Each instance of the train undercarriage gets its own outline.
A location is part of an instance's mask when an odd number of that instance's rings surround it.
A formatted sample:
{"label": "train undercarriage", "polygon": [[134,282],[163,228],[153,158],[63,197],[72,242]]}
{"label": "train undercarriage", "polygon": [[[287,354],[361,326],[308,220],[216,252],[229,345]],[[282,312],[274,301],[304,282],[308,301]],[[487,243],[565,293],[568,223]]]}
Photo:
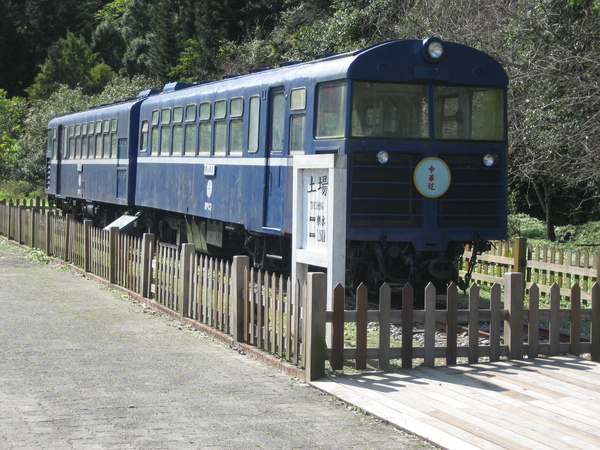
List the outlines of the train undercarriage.
{"label": "train undercarriage", "polygon": [[[106,227],[124,215],[135,216],[130,228],[121,231],[140,236],[144,233],[154,233],[159,241],[172,244],[194,243],[197,251],[206,254],[229,259],[236,255],[245,254],[252,258],[253,265],[258,268],[289,275],[291,268],[291,237],[287,235],[276,235],[250,232],[241,225],[214,220],[177,214],[159,210],[139,208],[134,209],[115,205],[91,203],[78,199],[51,198],[51,203],[65,213],[73,213],[77,220],[91,219],[96,227]],[[464,252],[466,244],[470,244],[475,251],[468,267],[473,268],[477,255],[490,248],[491,243],[482,239],[471,242],[450,242],[444,252],[431,251],[427,252],[417,252],[411,242],[359,241],[347,241],[346,252],[346,292],[354,292],[360,283],[365,283],[373,293],[384,283],[388,283],[392,289],[393,295],[399,295],[403,287],[408,283],[419,290],[431,282],[439,290],[445,289],[449,282],[454,282],[461,289],[466,290],[470,281],[470,273],[460,279],[456,263]]]}

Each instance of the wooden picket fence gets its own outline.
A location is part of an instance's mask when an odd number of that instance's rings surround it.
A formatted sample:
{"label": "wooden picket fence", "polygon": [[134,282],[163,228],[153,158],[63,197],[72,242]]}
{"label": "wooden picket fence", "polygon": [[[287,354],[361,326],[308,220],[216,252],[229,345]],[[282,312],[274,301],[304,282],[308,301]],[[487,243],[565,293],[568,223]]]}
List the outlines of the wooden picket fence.
{"label": "wooden picket fence", "polygon": [[[559,288],[562,296],[569,298],[573,285],[579,285],[581,289],[581,297],[584,302],[589,302],[591,298],[591,289],[594,283],[600,279],[600,247],[594,252],[580,250],[576,251],[552,248],[545,246],[527,244],[526,238],[518,238],[513,242],[496,242],[490,251],[477,256],[477,260],[471,280],[483,285],[503,284],[505,273],[518,272],[524,273],[526,281],[526,288],[529,289],[535,284],[543,295],[550,294],[551,287],[556,284]],[[464,254],[459,266],[460,275],[464,276],[469,266],[472,253],[469,247]]]}
{"label": "wooden picket fence", "polygon": [[[263,350],[294,367],[303,367],[306,380],[316,379],[324,374],[327,360],[333,370],[341,370],[349,364],[360,370],[368,366],[387,369],[397,365],[407,368],[420,364],[428,366],[439,364],[474,363],[483,358],[493,361],[503,358],[516,359],[566,353],[577,355],[589,354],[592,360],[600,362],[600,294],[593,272],[597,267],[581,267],[587,257],[568,256],[563,254],[562,262],[569,260],[574,273],[559,272],[558,263],[535,248],[530,250],[533,255],[542,253],[541,262],[513,255],[527,255],[526,247],[498,246],[504,254],[483,255],[478,262],[480,272],[472,277],[480,283],[497,281],[490,288],[489,308],[480,308],[480,288],[475,284],[468,290],[468,307],[458,308],[458,289],[452,284],[442,296],[430,285],[424,291],[424,310],[414,310],[414,292],[410,284],[404,287],[401,309],[391,309],[390,287],[385,285],[380,289],[379,308],[374,311],[368,308],[366,286],[360,286],[356,292],[357,310],[345,310],[343,286],[336,287],[332,309],[327,311],[326,274],[308,273],[308,281],[302,286],[291,279],[252,268],[247,256],[236,256],[232,263],[196,253],[193,243],[176,247],[157,242],[151,233],[138,238],[121,235],[116,227],[104,230],[93,227],[89,220],[78,224],[71,215],[64,216],[35,205],[13,205],[0,202],[0,234],[23,244],[42,249],[48,254],[124,288],[143,299],[171,312],[182,321],[191,320],[199,326],[218,331],[223,339],[236,345],[244,345]],[[489,322],[489,343],[483,345],[479,340],[479,327],[482,322]],[[402,341],[392,340],[389,331],[392,325],[401,328]],[[581,338],[581,324],[586,321],[591,323],[588,339]],[[540,322],[548,323],[548,339],[540,341]],[[466,327],[467,344],[463,346],[457,344],[462,326]],[[539,297],[548,292],[550,308],[540,308]],[[352,343],[345,339],[347,327],[351,327],[356,337]],[[423,335],[422,344],[415,344],[413,337],[418,333]],[[561,325],[569,328],[569,338],[560,333]],[[435,308],[443,296],[446,308]],[[445,340],[435,338],[438,331],[445,332]],[[379,329],[376,341],[372,340],[374,326]],[[560,305],[565,296],[570,299],[567,307]],[[529,339],[522,339],[525,331]]]}

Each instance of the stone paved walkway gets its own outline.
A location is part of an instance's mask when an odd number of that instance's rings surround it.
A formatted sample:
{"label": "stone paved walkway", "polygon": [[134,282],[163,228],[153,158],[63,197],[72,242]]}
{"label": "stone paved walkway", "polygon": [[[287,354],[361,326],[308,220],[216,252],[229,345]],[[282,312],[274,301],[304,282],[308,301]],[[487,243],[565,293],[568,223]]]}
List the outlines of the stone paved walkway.
{"label": "stone paved walkway", "polygon": [[248,357],[240,354],[198,332],[169,319],[122,295],[59,266],[39,263],[31,255],[0,238],[0,449],[112,448],[116,449],[187,448],[345,448],[375,449],[392,448],[427,448],[429,444],[404,434],[372,417],[350,409],[339,401]]}

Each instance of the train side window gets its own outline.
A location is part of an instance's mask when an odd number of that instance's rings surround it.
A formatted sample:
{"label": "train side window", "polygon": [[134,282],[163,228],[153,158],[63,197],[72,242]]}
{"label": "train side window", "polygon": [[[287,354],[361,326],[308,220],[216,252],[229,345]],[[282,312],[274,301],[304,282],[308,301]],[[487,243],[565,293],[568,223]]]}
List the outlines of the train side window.
{"label": "train side window", "polygon": [[75,151],[74,140],[75,128],[72,124],[69,128],[69,134],[68,149],[66,157],[70,159],[74,158],[75,156],[74,149]]}
{"label": "train side window", "polygon": [[211,144],[212,130],[212,126],[210,121],[211,117],[211,106],[210,102],[204,102],[200,104],[200,112],[199,116],[200,120],[199,147],[199,154],[210,154]]}
{"label": "train side window", "polygon": [[184,151],[184,155],[195,155],[196,151],[197,129],[197,124],[195,123],[197,115],[197,104],[191,104],[186,106],[185,113],[185,118],[186,122],[193,122],[185,124]]}
{"label": "train side window", "polygon": [[95,149],[94,158],[102,158],[102,134],[101,136],[102,128],[102,121],[99,120],[95,122],[94,141],[94,147]]}
{"label": "train side window", "polygon": [[173,155],[181,155],[183,152],[183,125],[180,123],[183,122],[183,106],[176,106],[173,110],[173,123],[177,125],[173,125]]}
{"label": "train side window", "polygon": [[239,97],[237,98],[233,98],[230,103],[230,113],[231,119],[229,127],[230,139],[230,154],[241,154],[243,150],[243,120],[242,118],[243,114],[244,102],[243,98]]}
{"label": "train side window", "polygon": [[226,137],[227,127],[226,122],[227,104],[225,100],[220,100],[215,102],[214,111],[215,120],[214,123],[214,154],[226,154]]}
{"label": "train side window", "polygon": [[305,115],[306,101],[306,88],[293,89],[291,93],[291,104],[290,108],[291,112],[290,123],[290,151],[293,153],[304,153],[305,147],[305,127],[306,119]]}
{"label": "train side window", "polygon": [[250,98],[249,109],[249,117],[248,140],[248,151],[251,153],[255,153],[258,151],[259,141],[260,112],[260,96],[254,96]]}
{"label": "train side window", "polygon": [[166,125],[171,123],[171,109],[169,108],[163,108],[161,112],[161,123],[162,125]]}
{"label": "train side window", "polygon": [[62,146],[62,151],[61,158],[63,159],[68,158],[68,130],[66,127],[63,131],[62,136],[62,141],[63,139]]}
{"label": "train side window", "polygon": [[51,157],[52,159],[56,159],[56,154],[54,150],[54,145],[55,137],[54,139],[55,133],[55,129],[48,129],[47,132],[47,154],[51,154],[52,156]]}
{"label": "train side window", "polygon": [[113,133],[115,132],[111,133],[111,139],[112,157],[114,158],[118,158],[118,137],[117,133]]}
{"label": "train side window", "polygon": [[111,131],[113,132],[117,132],[118,130],[118,120],[115,118],[114,117],[111,121]]}
{"label": "train side window", "polygon": [[77,124],[75,128],[75,158],[80,159],[81,159],[81,124]]}
{"label": "train side window", "polygon": [[183,152],[183,148],[184,144],[183,142],[184,138],[183,133],[183,127],[181,124],[173,125],[173,131],[172,129],[173,137],[173,155],[181,155]]}
{"label": "train side window", "polygon": [[158,154],[159,144],[159,130],[158,126],[153,126],[151,132],[151,154]]}
{"label": "train side window", "polygon": [[140,146],[140,152],[147,152],[148,146],[149,123],[147,120],[143,120],[145,121],[142,121],[141,133]]}
{"label": "train side window", "polygon": [[170,154],[171,134],[171,128],[168,126],[162,126],[161,129],[161,139],[160,144],[159,155],[164,156]]}
{"label": "train side window", "polygon": [[270,152],[279,153],[283,152],[283,147],[285,127],[285,109],[286,103],[284,90],[273,92],[271,99],[271,123],[270,148]]}
{"label": "train side window", "polygon": [[195,155],[196,144],[197,132],[197,126],[195,122],[186,124],[185,129],[185,133],[184,154],[187,155]]}
{"label": "train side window", "polygon": [[111,146],[111,141],[110,134],[108,133],[104,133],[103,136],[103,148],[104,152],[103,154],[103,158],[110,158],[112,157]]}
{"label": "train side window", "polygon": [[340,81],[338,82],[326,83],[318,86],[317,95],[317,113],[315,134],[317,138],[339,138],[344,137],[345,124],[346,118],[346,81]]}
{"label": "train side window", "polygon": [[173,107],[173,123],[181,123],[183,120],[183,106]]}
{"label": "train side window", "polygon": [[93,125],[90,129],[90,133],[88,136],[88,158],[95,158],[95,137],[93,133]]}
{"label": "train side window", "polygon": [[82,158],[87,160],[88,156],[88,138],[87,134],[88,128],[88,124],[83,122],[81,132],[82,130]]}
{"label": "train side window", "polygon": [[152,112],[151,123],[153,126],[159,124],[159,112],[158,110],[153,110]]}
{"label": "train side window", "polygon": [[195,121],[196,119],[196,104],[191,104],[186,106],[186,121],[188,122]]}
{"label": "train side window", "polygon": [[95,157],[98,158],[102,158],[103,156],[103,147],[102,134],[96,134],[95,137],[95,142],[96,152]]}

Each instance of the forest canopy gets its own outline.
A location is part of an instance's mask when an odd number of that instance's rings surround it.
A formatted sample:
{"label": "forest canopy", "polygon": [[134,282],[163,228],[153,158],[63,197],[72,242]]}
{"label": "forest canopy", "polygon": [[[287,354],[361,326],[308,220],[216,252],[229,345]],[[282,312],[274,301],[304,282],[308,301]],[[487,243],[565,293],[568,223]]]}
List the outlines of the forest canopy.
{"label": "forest canopy", "polygon": [[0,2],[0,181],[25,181],[36,187],[43,185],[46,123],[53,116],[138,95],[139,91],[173,81],[194,81],[212,79],[296,60],[309,60],[321,54],[353,50],[391,39],[437,37],[470,45],[490,54],[503,64],[510,77],[509,120],[511,211],[526,212],[547,221],[549,238],[553,238],[554,225],[600,220],[600,19],[600,0],[244,0],[38,0],[10,1]]}

